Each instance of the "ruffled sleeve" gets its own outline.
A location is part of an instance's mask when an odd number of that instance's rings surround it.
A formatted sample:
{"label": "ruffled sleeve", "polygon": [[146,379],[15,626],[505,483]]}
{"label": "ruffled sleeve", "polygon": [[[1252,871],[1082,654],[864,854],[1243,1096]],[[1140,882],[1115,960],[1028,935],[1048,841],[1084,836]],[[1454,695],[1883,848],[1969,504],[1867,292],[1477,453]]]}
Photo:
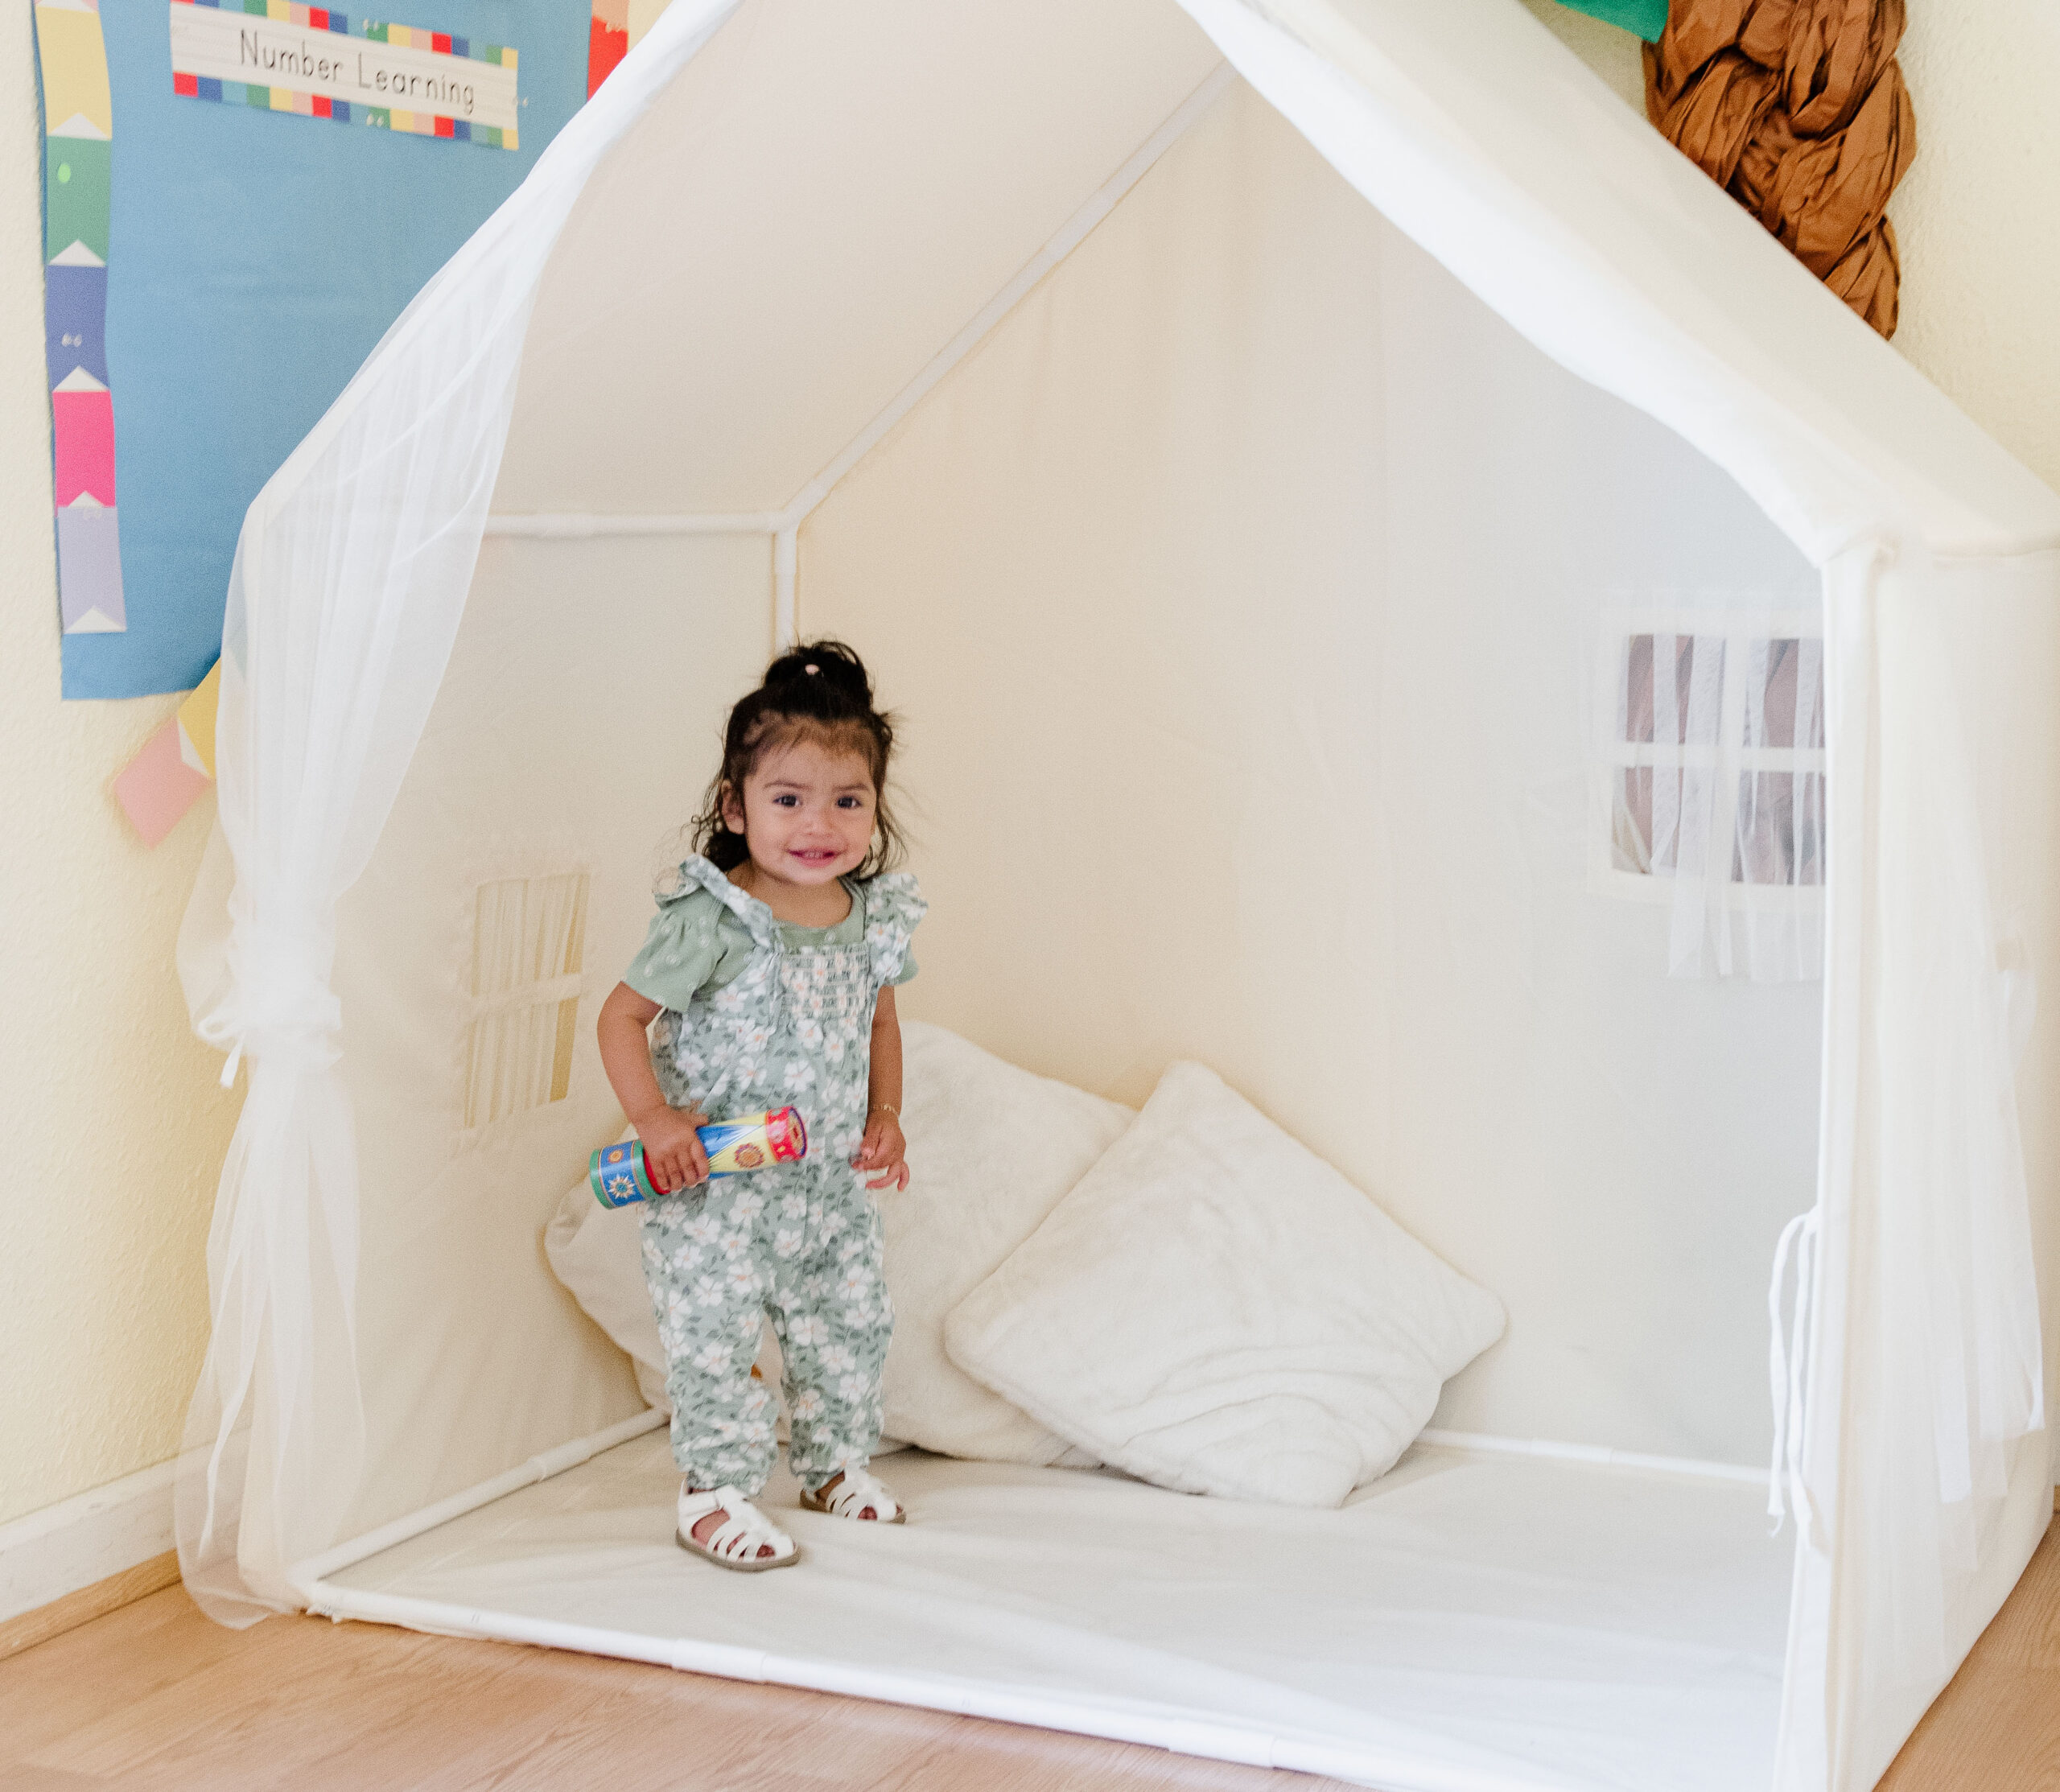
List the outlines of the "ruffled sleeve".
{"label": "ruffled sleeve", "polygon": [[727,943],[719,924],[727,911],[707,890],[696,888],[675,897],[661,900],[644,945],[623,977],[623,981],[641,995],[668,1009],[684,1011],[696,995],[715,980]]}
{"label": "ruffled sleeve", "polygon": [[921,894],[914,876],[907,873],[888,873],[871,879],[861,886],[866,903],[867,941],[871,953],[873,978],[880,985],[900,985],[914,977],[917,968],[909,946],[914,929],[927,912],[927,904]]}

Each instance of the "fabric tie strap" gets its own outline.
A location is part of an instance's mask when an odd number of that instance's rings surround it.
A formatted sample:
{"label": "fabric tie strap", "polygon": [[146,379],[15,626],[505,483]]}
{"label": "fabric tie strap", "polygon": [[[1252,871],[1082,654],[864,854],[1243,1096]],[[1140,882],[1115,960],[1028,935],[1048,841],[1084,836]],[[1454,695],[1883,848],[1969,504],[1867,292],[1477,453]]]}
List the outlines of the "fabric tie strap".
{"label": "fabric tie strap", "polygon": [[[1770,1476],[1768,1512],[1777,1535],[1791,1505],[1806,1544],[1812,1535],[1809,1495],[1802,1478],[1806,1364],[1818,1217],[1816,1209],[1792,1218],[1782,1232],[1776,1252],[1768,1296],[1770,1324],[1770,1385],[1775,1424]],[[1789,1338],[1784,1345],[1783,1303],[1791,1252],[1794,1259],[1796,1287]]]}
{"label": "fabric tie strap", "polygon": [[220,1079],[222,1087],[231,1087],[245,1052],[265,1061],[283,1061],[303,1071],[322,1070],[336,1061],[339,1054],[332,1039],[341,1026],[341,1005],[319,967],[327,954],[301,935],[237,922],[225,952],[232,984],[229,995],[196,1024],[196,1032],[204,1042],[229,1054]]}

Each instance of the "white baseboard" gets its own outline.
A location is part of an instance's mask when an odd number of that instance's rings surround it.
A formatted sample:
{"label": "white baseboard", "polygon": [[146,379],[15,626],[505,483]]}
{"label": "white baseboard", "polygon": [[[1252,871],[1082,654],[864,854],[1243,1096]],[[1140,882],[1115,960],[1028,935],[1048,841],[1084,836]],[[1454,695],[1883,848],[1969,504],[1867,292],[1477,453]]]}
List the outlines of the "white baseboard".
{"label": "white baseboard", "polygon": [[0,1623],[40,1608],[173,1549],[173,1484],[178,1463],[167,1461],[0,1526]]}

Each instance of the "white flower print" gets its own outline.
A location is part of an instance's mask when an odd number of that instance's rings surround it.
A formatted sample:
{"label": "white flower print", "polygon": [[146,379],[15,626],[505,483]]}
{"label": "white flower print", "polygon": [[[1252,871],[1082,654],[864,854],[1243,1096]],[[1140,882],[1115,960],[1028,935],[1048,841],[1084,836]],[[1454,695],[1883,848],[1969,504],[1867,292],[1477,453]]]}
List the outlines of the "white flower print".
{"label": "white flower print", "polygon": [[682,892],[698,886],[745,923],[755,945],[740,976],[664,1016],[653,1034],[653,1060],[666,1099],[721,1118],[787,1102],[805,1106],[812,1162],[728,1182],[647,1213],[645,1260],[678,1405],[673,1434],[682,1469],[699,1485],[762,1483],[776,1444],[772,1429],[777,1393],[748,1374],[768,1298],[777,1293],[790,1368],[807,1370],[811,1384],[788,1403],[797,1425],[797,1469],[814,1480],[866,1458],[877,1430],[888,1306],[880,1280],[880,1228],[862,1180],[846,1168],[862,1134],[868,1096],[868,1029],[880,984],[901,963],[921,903],[909,880],[892,876],[859,887],[863,945],[789,947],[769,932],[763,908],[744,900],[711,867],[690,859],[681,869]]}

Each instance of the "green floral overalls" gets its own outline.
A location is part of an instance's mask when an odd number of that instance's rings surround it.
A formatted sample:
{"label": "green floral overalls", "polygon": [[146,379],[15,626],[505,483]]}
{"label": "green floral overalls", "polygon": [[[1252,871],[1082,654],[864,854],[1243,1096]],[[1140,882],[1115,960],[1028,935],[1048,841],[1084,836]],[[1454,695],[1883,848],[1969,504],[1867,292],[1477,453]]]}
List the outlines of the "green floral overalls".
{"label": "green floral overalls", "polygon": [[859,943],[808,949],[787,945],[766,905],[740,891],[704,858],[683,863],[682,877],[708,890],[744,924],[755,947],[747,966],[727,984],[661,1014],[651,1036],[653,1067],[666,1102],[721,1119],[793,1105],[805,1119],[810,1146],[804,1161],[723,1179],[649,1201],[642,1216],[642,1254],[667,1361],[674,1458],[690,1485],[760,1493],[777,1458],[772,1394],[750,1374],[768,1316],[781,1345],[791,1469],[807,1487],[869,1460],[881,1429],[881,1374],[892,1326],[879,1217],[863,1176],[852,1168],[868,1112],[871,1032],[879,990],[899,976],[913,929],[926,909],[913,878],[901,873],[847,884],[865,914]]}

